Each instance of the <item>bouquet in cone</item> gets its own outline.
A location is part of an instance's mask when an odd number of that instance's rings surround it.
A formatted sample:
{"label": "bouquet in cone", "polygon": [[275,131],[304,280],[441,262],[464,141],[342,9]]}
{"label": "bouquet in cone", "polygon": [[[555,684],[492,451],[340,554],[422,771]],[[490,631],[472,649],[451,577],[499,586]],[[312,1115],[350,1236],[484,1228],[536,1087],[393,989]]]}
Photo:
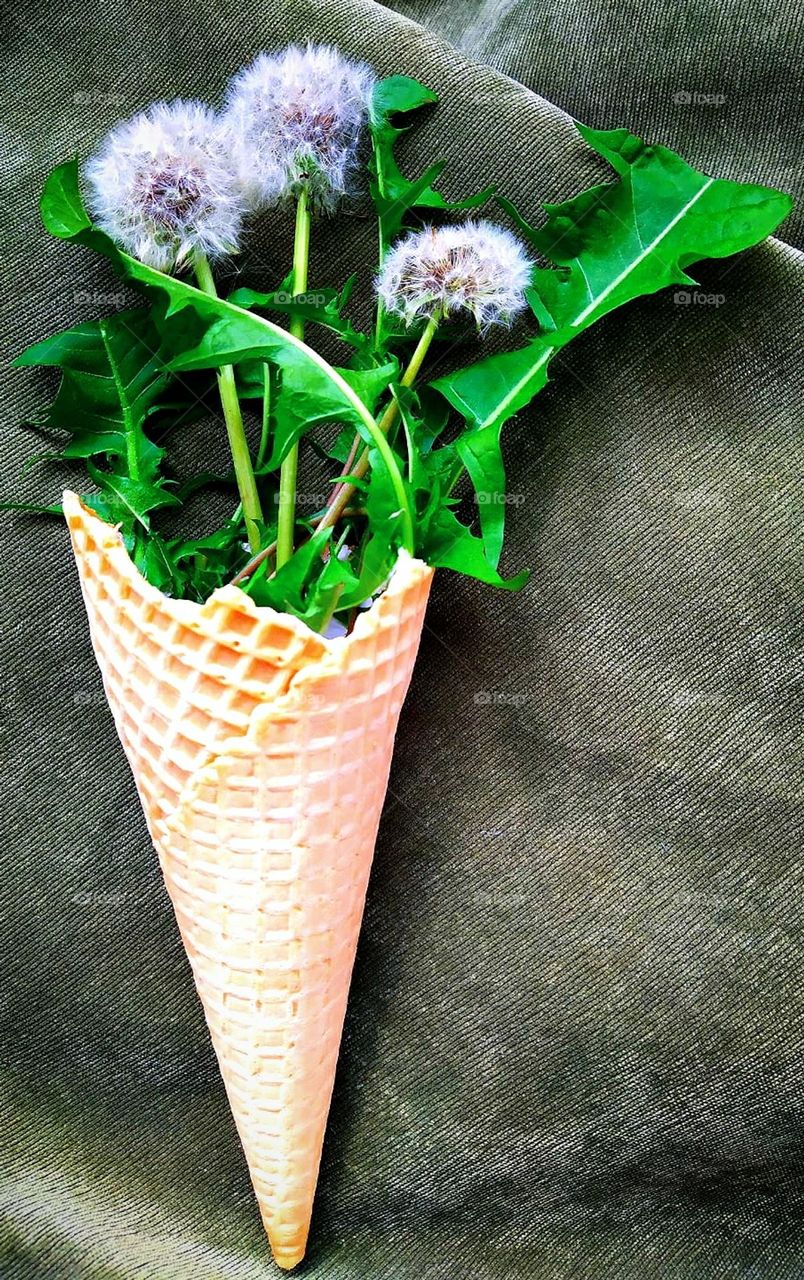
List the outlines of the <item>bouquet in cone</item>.
{"label": "bouquet in cone", "polygon": [[[65,330],[28,348],[16,363],[59,368],[59,392],[37,428],[58,444],[57,458],[91,482],[81,497],[68,489],[59,505],[3,504],[66,516],[96,657],[190,962],[274,1257],[282,1268],[294,1267],[304,1255],[362,912],[399,718],[416,657],[433,573],[439,566],[509,590],[524,586],[527,572],[500,573],[507,497],[501,431],[546,385],[549,362],[571,339],[620,304],[668,286],[695,286],[686,269],[700,258],[736,253],[768,236],[789,211],[789,199],[772,189],[705,177],[665,148],[646,144],[623,129],[578,131],[614,171],[614,179],[545,209],[535,226],[494,186],[450,202],[438,190],[441,163],[409,179],[397,160],[396,145],[413,114],[437,101],[434,92],[405,75],[382,79],[327,46],[263,55],[235,78],[219,111],[198,102],[161,103],[114,127],[88,163],[65,162],[48,179],[40,207],[50,233],[100,254],[141,294],[142,305]],[[338,217],[346,201],[374,203],[380,252],[361,280],[308,282],[309,245],[316,223]],[[228,258],[248,250],[249,226],[284,205],[296,213],[287,277],[222,293]],[[192,436],[214,414],[229,462],[216,473],[198,464]],[[310,498],[297,481],[304,468],[329,473],[324,491]],[[373,296],[371,328],[355,325],[350,301],[356,286],[363,305]]]}

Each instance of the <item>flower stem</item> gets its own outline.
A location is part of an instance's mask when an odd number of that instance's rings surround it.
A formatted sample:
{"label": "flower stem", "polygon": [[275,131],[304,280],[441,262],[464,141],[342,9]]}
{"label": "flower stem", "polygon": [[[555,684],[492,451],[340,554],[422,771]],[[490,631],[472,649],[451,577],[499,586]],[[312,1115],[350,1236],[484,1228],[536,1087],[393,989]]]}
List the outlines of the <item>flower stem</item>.
{"label": "flower stem", "polygon": [[[294,547],[296,486],[297,479],[299,446],[297,441],[292,446],[281,465],[280,474],[276,562],[277,570],[292,557]],[[302,188],[297,201],[293,264],[293,292],[295,296],[305,292],[307,288],[311,220],[306,189]],[[292,316],[289,327],[291,334],[302,341],[304,337],[304,320],[298,316]]]}
{"label": "flower stem", "polygon": [[[380,347],[383,334],[384,322],[384,305],[381,297],[377,293],[376,315],[374,339],[374,346],[375,350]],[[383,165],[379,157],[373,131],[372,132],[372,144],[374,152],[375,169],[378,192],[381,201],[385,200],[385,189]],[[378,216],[377,224],[378,234],[378,271],[382,270],[387,247],[385,240],[384,227],[382,216]]]}
{"label": "flower stem", "polygon": [[442,315],[440,311],[436,311],[429,319],[427,324],[407,365],[401,380],[402,385],[410,386],[418,375],[427,352],[442,320]]}
{"label": "flower stem", "polygon": [[264,463],[267,450],[270,428],[271,396],[271,379],[270,366],[266,361],[263,366],[263,386],[262,417],[260,438],[256,460],[257,467],[260,468]]}
{"label": "flower stem", "polygon": [[[442,317],[440,312],[436,312],[430,318],[423,332],[400,380],[401,386],[410,387],[417,377],[430,346],[439,326]],[[326,510],[317,524],[315,528],[330,527],[337,522],[355,491],[355,486],[349,482],[336,487],[331,496]],[[353,446],[342,474],[351,475],[359,479],[365,475],[369,466],[369,450],[365,449],[357,463],[352,466],[356,450]],[[386,437],[399,412],[399,406],[396,399],[391,399],[377,425],[382,435]]]}
{"label": "flower stem", "polygon": [[[264,520],[244,429],[236,387],[233,366],[227,365],[217,369],[217,379],[219,392],[237,484],[241,500],[248,541],[253,552],[257,552],[260,547],[260,537],[259,524]],[[205,255],[198,253],[195,258],[194,266],[199,288],[211,297],[218,297],[209,262]]]}

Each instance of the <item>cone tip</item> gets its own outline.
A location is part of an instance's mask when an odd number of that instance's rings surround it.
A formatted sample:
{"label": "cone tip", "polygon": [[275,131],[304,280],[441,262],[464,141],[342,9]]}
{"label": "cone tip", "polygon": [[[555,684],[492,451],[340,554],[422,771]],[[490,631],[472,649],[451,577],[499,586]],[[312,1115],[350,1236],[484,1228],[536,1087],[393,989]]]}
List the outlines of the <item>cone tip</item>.
{"label": "cone tip", "polygon": [[302,1260],[305,1254],[305,1246],[284,1246],[272,1244],[272,1252],[274,1260],[278,1267],[284,1270],[291,1270],[297,1266]]}
{"label": "cone tip", "polygon": [[263,1225],[269,1241],[273,1258],[277,1266],[283,1270],[289,1271],[296,1267],[305,1256],[310,1222],[309,1212],[305,1221],[283,1219],[274,1215],[270,1215],[270,1225],[267,1217],[263,1214]]}

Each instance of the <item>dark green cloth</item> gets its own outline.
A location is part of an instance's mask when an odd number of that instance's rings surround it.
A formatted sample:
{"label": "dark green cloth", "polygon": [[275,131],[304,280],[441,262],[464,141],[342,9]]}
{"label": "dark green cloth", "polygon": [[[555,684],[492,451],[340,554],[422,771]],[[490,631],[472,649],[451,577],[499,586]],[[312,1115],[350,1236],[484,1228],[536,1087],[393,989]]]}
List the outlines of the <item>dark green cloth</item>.
{"label": "dark green cloth", "polygon": [[[401,730],[364,923],[305,1274],[330,1280],[482,1280],[793,1280],[804,1272],[801,1178],[804,1126],[802,952],[801,536],[804,448],[799,418],[802,261],[777,242],[699,273],[705,293],[724,295],[723,305],[680,306],[664,293],[608,318],[556,360],[551,385],[507,432],[512,505],[506,567],[532,566],[531,585],[513,597],[440,573]],[[7,818],[2,885],[0,1275],[7,1280],[262,1280],[274,1273],[188,968],[92,656],[64,527],[15,519],[4,527],[3,773]],[[260,49],[310,37],[431,83],[444,103],[404,145],[409,168],[446,155],[448,195],[497,180],[528,214],[606,174],[559,110],[402,17],[364,0],[207,6],[104,2],[7,8],[2,212],[5,259],[2,347],[7,356],[54,330],[118,307],[119,286],[95,257],[48,239],[38,227],[35,202],[47,169],[76,150],[85,156],[112,122],[160,95],[217,98],[231,73]],[[36,441],[17,425],[43,408],[50,378],[3,367],[4,482],[10,489]],[[357,215],[316,232],[310,281],[337,282],[373,260],[375,228]],[[285,274],[290,248],[288,220],[266,218],[244,259],[244,280],[265,288]],[[739,30],[722,34],[718,59],[739,69],[747,37]],[[64,477],[52,469],[25,481],[30,493],[52,498]],[[596,123],[639,125],[626,93]],[[750,175],[788,184],[772,150]],[[714,169],[733,172],[742,147],[733,135]],[[778,68],[788,55],[783,30],[767,57]],[[221,431],[211,422],[198,431],[203,451]]]}
{"label": "dark green cloth", "polygon": [[437,31],[472,56],[517,79],[585,123],[603,129],[625,124],[635,133],[678,150],[691,163],[720,177],[774,184],[796,196],[797,207],[785,227],[785,239],[801,247],[804,222],[802,151],[801,65],[804,51],[800,6],[793,0],[759,4],[754,0],[689,0],[679,2],[620,0],[427,0],[393,0],[391,7]]}

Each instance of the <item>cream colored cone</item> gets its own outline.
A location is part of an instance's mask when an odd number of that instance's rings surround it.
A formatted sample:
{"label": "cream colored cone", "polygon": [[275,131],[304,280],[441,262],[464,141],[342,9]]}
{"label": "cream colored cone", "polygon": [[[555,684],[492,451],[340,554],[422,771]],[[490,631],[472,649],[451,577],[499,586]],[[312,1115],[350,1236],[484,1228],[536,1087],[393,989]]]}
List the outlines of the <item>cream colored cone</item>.
{"label": "cream colored cone", "polygon": [[275,1259],[284,1269],[294,1267],[304,1255],[352,968],[379,819],[384,800],[396,726],[418,647],[432,574],[430,567],[401,553],[389,587],[344,640],[325,641],[291,616],[257,606],[236,587],[224,587],[203,605],[167,598],[143,579],[130,560],[118,533],[90,512],[68,491],[64,502],[94,647],[116,726],[132,770],[188,954]]}

